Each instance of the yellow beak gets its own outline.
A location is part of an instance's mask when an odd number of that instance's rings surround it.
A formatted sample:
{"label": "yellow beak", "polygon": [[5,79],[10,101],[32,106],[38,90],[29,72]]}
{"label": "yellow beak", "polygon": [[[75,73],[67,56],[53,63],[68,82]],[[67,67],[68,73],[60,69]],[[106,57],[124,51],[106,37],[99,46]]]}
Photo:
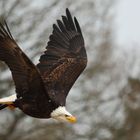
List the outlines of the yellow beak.
{"label": "yellow beak", "polygon": [[65,118],[69,121],[67,122],[74,123],[77,121],[76,117],[72,116],[69,116]]}

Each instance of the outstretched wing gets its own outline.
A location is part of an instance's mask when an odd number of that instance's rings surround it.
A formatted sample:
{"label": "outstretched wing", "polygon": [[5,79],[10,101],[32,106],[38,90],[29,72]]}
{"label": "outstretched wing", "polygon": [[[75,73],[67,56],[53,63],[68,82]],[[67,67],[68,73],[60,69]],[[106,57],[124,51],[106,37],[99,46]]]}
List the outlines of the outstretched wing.
{"label": "outstretched wing", "polygon": [[[41,76],[40,76],[38,71],[34,65],[22,51],[18,46],[14,39],[13,38],[7,25],[6,22],[2,23],[4,24],[0,23],[0,60],[4,61],[7,64],[11,71],[12,75],[16,88],[16,90],[18,97],[22,96],[26,96],[25,94],[32,90],[32,93],[34,93],[34,90],[41,89],[42,85],[41,84]],[[29,94],[28,96],[30,96]]]}
{"label": "outstretched wing", "polygon": [[57,102],[61,104],[65,104],[65,99],[69,91],[78,77],[85,68],[87,64],[87,57],[84,44],[84,40],[82,34],[79,24],[76,18],[74,16],[74,22],[73,20],[70,13],[68,9],[66,9],[66,16],[62,16],[62,22],[61,20],[57,20],[58,27],[55,23],[53,26],[53,32],[49,39],[50,39],[46,48],[46,50],[42,56],[40,58],[40,62],[37,66],[40,71],[45,83],[47,91],[48,91],[50,97]]}

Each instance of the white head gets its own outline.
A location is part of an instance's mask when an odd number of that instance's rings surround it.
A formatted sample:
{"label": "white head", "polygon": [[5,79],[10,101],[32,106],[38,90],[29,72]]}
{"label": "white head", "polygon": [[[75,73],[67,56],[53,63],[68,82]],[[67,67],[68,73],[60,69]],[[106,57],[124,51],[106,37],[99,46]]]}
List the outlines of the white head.
{"label": "white head", "polygon": [[69,113],[66,109],[65,106],[60,106],[57,108],[53,111],[52,110],[51,117],[51,118],[61,121],[65,122],[69,122],[73,123],[76,122],[76,118]]}

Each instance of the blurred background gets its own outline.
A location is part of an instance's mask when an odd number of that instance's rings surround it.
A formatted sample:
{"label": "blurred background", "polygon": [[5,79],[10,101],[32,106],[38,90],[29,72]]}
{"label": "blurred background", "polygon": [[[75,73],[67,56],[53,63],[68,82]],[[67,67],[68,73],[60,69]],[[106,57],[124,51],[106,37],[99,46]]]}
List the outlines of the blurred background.
{"label": "blurred background", "polygon": [[[44,50],[52,30],[52,24],[65,13],[65,7],[69,8],[73,16],[76,16],[81,26],[85,40],[89,60],[87,68],[80,77],[72,89],[67,99],[67,108],[78,118],[78,122],[73,125],[65,123],[60,123],[53,120],[46,120],[36,119],[25,115],[17,109],[13,111],[7,109],[0,111],[0,140],[80,140],[140,140],[140,60],[140,39],[139,41],[140,34],[139,27],[140,23],[139,14],[140,13],[139,8],[140,2],[137,0],[123,0],[119,1],[111,0],[60,0],[11,0],[0,0],[0,16],[5,17],[12,33],[15,39],[23,50],[36,65],[40,56]],[[14,84],[10,72],[4,63],[0,62],[0,97],[1,97],[15,93]]]}

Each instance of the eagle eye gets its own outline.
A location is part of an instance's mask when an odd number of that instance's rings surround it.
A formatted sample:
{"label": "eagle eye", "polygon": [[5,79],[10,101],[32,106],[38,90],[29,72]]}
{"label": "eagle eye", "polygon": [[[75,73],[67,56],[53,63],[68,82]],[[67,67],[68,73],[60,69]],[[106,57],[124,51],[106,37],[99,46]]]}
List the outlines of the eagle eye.
{"label": "eagle eye", "polygon": [[69,117],[69,115],[65,114],[65,117]]}

